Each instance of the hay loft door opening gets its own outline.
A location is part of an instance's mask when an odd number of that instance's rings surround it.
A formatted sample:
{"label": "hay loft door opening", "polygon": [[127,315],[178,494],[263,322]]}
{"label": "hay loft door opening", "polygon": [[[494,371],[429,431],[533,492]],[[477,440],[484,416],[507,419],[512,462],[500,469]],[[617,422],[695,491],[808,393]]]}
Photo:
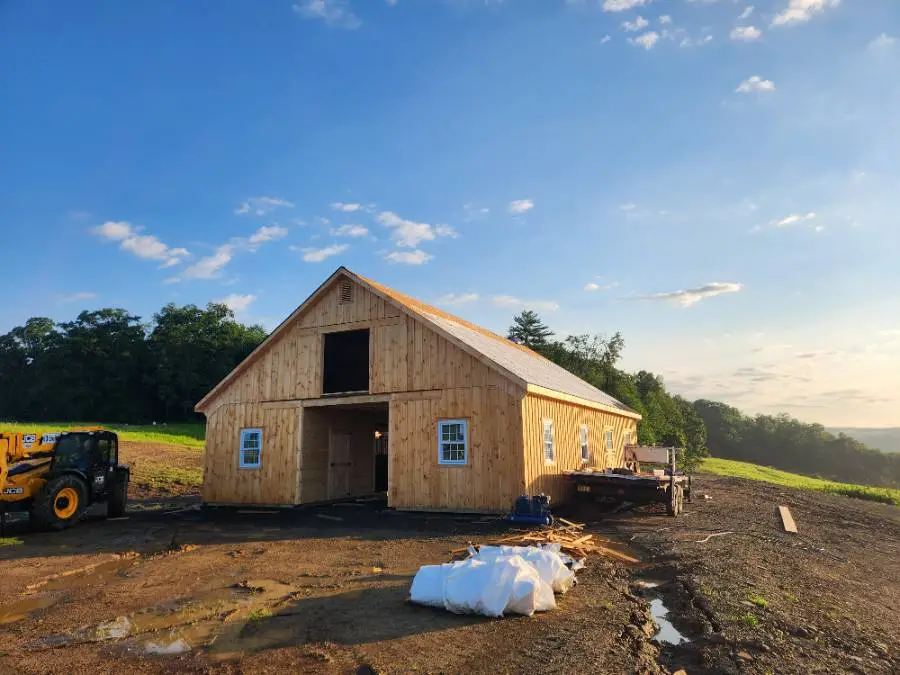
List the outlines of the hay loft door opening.
{"label": "hay loft door opening", "polygon": [[356,330],[324,333],[324,359],[323,394],[369,393],[369,347],[370,333],[369,329]]}

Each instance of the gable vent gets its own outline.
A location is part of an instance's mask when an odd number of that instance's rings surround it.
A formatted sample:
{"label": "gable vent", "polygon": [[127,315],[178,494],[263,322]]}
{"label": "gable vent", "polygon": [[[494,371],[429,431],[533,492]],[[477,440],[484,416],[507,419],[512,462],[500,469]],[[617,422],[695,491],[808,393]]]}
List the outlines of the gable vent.
{"label": "gable vent", "polygon": [[340,304],[347,304],[353,302],[353,287],[351,283],[347,281],[342,281],[340,284]]}

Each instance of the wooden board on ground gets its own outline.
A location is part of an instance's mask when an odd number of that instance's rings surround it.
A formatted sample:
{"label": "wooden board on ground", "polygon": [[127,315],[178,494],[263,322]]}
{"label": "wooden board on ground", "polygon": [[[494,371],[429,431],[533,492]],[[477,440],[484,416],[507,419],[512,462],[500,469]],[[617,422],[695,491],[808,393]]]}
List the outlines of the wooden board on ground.
{"label": "wooden board on ground", "polygon": [[796,524],[790,511],[787,506],[780,505],[778,508],[780,513],[784,529],[787,532],[794,533],[798,532]]}

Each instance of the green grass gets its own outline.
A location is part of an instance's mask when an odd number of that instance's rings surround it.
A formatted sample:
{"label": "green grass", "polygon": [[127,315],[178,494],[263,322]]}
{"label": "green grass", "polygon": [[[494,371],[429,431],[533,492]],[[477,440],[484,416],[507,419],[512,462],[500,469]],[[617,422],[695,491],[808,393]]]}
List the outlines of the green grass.
{"label": "green grass", "polygon": [[896,489],[875,487],[823,480],[749,463],[718,458],[705,458],[699,468],[699,472],[761,481],[789,487],[812,490],[841,495],[854,498],[880,502],[900,506],[900,490]]}
{"label": "green grass", "polygon": [[0,540],[0,547],[19,545],[24,543],[23,540],[17,537],[2,537]]}
{"label": "green grass", "polygon": [[42,433],[67,430],[86,427],[101,427],[116,432],[122,440],[140,442],[177,445],[200,449],[204,447],[205,425],[201,423],[185,423],[162,425],[137,425],[107,424],[94,422],[64,423],[27,423],[5,422],[0,421],[0,432],[11,432]]}
{"label": "green grass", "polygon": [[759,625],[760,621],[758,617],[753,614],[748,612],[740,616],[739,619],[743,624],[749,628],[755,628]]}
{"label": "green grass", "polygon": [[267,608],[263,608],[259,609],[256,609],[251,612],[249,616],[249,621],[259,621],[268,618],[272,617],[272,612]]}
{"label": "green grass", "polygon": [[758,607],[763,609],[767,608],[769,603],[764,597],[757,595],[752,595],[752,594],[748,596],[749,602]]}
{"label": "green grass", "polygon": [[136,484],[149,486],[154,488],[165,489],[174,484],[199,488],[202,484],[202,468],[189,468],[170,466],[163,463],[151,463],[140,460],[134,468],[132,479]]}

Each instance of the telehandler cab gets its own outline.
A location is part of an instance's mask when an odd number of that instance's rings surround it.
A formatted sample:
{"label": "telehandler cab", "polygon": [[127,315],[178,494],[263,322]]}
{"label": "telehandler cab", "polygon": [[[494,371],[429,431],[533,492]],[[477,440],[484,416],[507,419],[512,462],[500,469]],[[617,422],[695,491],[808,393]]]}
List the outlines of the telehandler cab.
{"label": "telehandler cab", "polygon": [[90,504],[106,502],[108,517],[120,517],[125,512],[130,471],[128,466],[118,464],[118,438],[115,433],[97,428],[46,434],[0,433],[0,508],[4,522],[7,511],[28,511],[32,524],[38,528],[60,530],[75,524]]}

